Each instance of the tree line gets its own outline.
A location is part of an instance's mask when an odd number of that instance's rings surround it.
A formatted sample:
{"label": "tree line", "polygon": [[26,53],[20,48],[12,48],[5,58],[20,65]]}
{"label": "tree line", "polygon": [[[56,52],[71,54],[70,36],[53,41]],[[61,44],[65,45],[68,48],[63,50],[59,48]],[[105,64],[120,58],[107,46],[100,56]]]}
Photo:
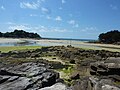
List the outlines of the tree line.
{"label": "tree line", "polygon": [[115,43],[115,44],[120,42],[120,31],[116,30],[112,30],[114,31],[110,31],[106,33],[101,33],[99,36],[99,41],[102,43],[106,43],[111,44]]}
{"label": "tree line", "polygon": [[16,30],[18,29],[14,30],[13,32],[8,32],[4,33],[0,32],[0,37],[11,38],[41,38],[40,35],[36,34],[38,33],[33,33],[27,32],[23,30]]}

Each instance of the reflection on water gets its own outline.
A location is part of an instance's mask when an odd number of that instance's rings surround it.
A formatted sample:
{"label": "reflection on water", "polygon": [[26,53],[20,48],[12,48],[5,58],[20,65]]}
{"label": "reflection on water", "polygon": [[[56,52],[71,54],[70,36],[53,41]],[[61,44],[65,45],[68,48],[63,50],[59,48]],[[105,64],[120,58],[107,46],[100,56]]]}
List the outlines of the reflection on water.
{"label": "reflection on water", "polygon": [[[9,43],[11,42],[7,43],[0,43],[0,46],[58,46],[60,44],[55,43],[51,43],[53,42],[49,43],[44,42],[38,43],[35,41],[25,41],[23,42],[16,42],[12,43],[14,42]],[[62,43],[62,45],[63,45],[63,44]]]}
{"label": "reflection on water", "polygon": [[98,49],[99,50],[105,48],[119,50],[120,48],[105,47],[103,47],[95,45],[89,44],[81,43],[78,41],[71,41],[73,40],[69,41],[71,40],[61,41],[44,41],[46,40],[41,41],[29,40],[23,40],[19,42],[14,42],[4,43],[0,43],[0,46],[60,46],[65,45],[63,46],[71,45],[75,47],[78,47],[81,48],[79,47],[84,48],[96,49],[94,50]]}
{"label": "reflection on water", "polygon": [[30,46],[33,45],[31,46],[37,45],[36,42],[30,41],[23,41],[25,42],[21,42],[9,43],[0,43],[0,46]]}
{"label": "reflection on water", "polygon": [[35,41],[31,41],[23,40],[25,41],[21,42],[14,43],[14,46],[25,46],[32,45],[36,45],[36,42]]}
{"label": "reflection on water", "polygon": [[[0,43],[0,46],[60,46],[65,45],[63,46],[71,45],[75,47],[89,48],[98,49],[101,47],[91,45],[79,44],[81,43],[77,44],[79,43],[71,43],[73,42],[69,43],[69,41],[63,42],[50,42],[52,41],[47,42],[43,41],[41,42],[26,40],[25,40],[21,42],[16,42],[12,43],[14,42],[8,43]],[[78,40],[78,42],[79,42],[79,41]]]}
{"label": "reflection on water", "polygon": [[18,42],[8,42],[10,43],[6,42],[8,43],[2,43],[4,42],[0,43],[0,47],[3,46],[63,46],[72,45],[74,47],[87,49],[100,50],[106,50],[111,51],[120,52],[120,47],[114,47],[105,45],[107,46],[101,46],[93,44],[91,44],[81,41],[83,42],[79,41],[67,40],[63,41],[57,40],[53,41],[55,40],[51,41],[53,40],[22,40]]}

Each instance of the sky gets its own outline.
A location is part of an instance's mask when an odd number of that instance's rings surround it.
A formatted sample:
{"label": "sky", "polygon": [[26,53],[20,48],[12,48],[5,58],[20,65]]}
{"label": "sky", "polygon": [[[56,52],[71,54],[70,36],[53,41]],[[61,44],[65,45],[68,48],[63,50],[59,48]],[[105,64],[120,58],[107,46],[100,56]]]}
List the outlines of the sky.
{"label": "sky", "polygon": [[0,32],[8,32],[16,30],[14,29],[29,31],[27,32],[32,32],[40,34],[41,37],[54,38],[61,38],[80,39],[98,39],[99,34],[113,30],[120,30],[120,0],[0,0]]}

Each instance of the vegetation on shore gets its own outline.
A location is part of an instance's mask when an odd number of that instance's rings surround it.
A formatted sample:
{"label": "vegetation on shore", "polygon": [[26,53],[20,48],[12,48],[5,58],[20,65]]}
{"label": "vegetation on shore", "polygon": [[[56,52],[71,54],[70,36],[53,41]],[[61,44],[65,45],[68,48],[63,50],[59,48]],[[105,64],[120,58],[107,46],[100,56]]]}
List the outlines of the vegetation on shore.
{"label": "vegetation on shore", "polygon": [[27,50],[34,49],[41,48],[41,46],[7,46],[9,47],[5,46],[6,47],[2,46],[4,47],[0,47],[0,51],[3,52],[7,52],[15,50]]}
{"label": "vegetation on shore", "polygon": [[37,39],[41,38],[40,35],[36,34],[38,33],[33,33],[27,32],[23,30],[15,30],[12,32],[8,32],[4,33],[0,32],[0,37],[11,38],[37,38]]}
{"label": "vegetation on shore", "polygon": [[112,44],[119,44],[120,42],[120,31],[116,30],[112,31],[110,31],[106,33],[103,33],[99,35],[99,42],[103,43]]}

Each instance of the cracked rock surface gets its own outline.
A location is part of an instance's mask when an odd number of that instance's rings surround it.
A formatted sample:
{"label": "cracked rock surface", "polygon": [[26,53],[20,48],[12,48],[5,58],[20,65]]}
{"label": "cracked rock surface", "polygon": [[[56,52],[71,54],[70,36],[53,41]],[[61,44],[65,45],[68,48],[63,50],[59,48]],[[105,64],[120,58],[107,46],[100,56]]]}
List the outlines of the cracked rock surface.
{"label": "cracked rock surface", "polygon": [[0,90],[37,90],[44,87],[50,86],[56,83],[56,81],[59,77],[59,74],[51,70],[47,69],[45,65],[41,63],[36,63],[31,62],[27,63],[23,63],[19,65],[10,66],[8,67],[1,67],[0,72]]}

